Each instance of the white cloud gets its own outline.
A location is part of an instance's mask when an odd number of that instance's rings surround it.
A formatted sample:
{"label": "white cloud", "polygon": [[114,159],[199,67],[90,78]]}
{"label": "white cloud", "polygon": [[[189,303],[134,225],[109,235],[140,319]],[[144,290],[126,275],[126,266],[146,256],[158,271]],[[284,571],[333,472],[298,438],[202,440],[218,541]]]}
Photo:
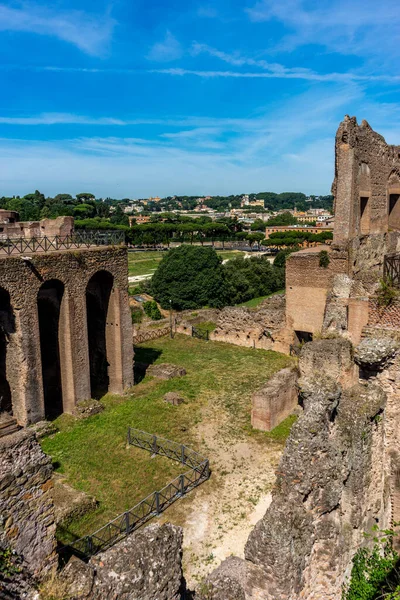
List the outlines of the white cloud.
{"label": "white cloud", "polygon": [[64,41],[71,43],[87,54],[96,55],[104,54],[113,32],[116,22],[110,15],[91,15],[82,11],[75,10],[65,11],[59,11],[54,8],[50,8],[29,3],[24,3],[21,8],[13,8],[0,3],[0,31],[26,32],[55,37]]}
{"label": "white cloud", "polygon": [[65,113],[45,113],[35,116],[13,117],[8,117],[0,116],[0,124],[17,125],[43,125],[66,124],[99,125],[125,125],[126,123],[120,119],[105,117],[95,118],[84,116]]}
{"label": "white cloud", "polygon": [[344,54],[373,55],[381,54],[388,51],[398,56],[400,13],[398,6],[398,0],[386,0],[378,5],[375,0],[320,0],[316,2],[308,0],[262,0],[246,11],[253,22],[264,22],[274,20],[280,21],[292,32],[286,36],[275,46],[276,50],[292,50],[300,45],[309,44],[320,44],[335,52],[340,52]]}
{"label": "white cloud", "polygon": [[383,82],[398,83],[400,80],[400,76],[372,75],[366,75],[354,73],[319,73],[306,69],[285,69],[281,71],[263,72],[229,71],[208,70],[208,71],[186,69],[180,68],[168,68],[164,69],[154,69],[149,72],[179,76],[191,75],[203,78],[229,78],[282,79],[298,79],[319,82],[334,82],[338,83],[355,82]]}
{"label": "white cloud", "polygon": [[173,35],[170,31],[167,31],[164,40],[160,42],[155,43],[150,50],[147,56],[148,60],[159,62],[167,62],[179,59],[183,53],[181,45],[177,39]]}

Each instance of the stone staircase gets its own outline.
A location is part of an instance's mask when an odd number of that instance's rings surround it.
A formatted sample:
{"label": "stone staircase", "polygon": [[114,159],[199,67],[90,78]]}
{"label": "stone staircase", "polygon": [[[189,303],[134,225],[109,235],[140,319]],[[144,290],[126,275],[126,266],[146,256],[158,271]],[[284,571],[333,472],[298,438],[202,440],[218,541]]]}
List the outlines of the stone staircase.
{"label": "stone staircase", "polygon": [[16,432],[21,428],[17,423],[16,419],[10,416],[1,420],[0,421],[0,438],[1,438]]}

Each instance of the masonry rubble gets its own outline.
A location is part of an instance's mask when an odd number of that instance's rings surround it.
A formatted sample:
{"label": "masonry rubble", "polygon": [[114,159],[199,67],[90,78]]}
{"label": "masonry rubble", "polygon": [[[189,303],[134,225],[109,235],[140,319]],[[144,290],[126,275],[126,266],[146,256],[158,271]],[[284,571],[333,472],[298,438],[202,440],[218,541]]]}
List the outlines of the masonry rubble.
{"label": "masonry rubble", "polygon": [[95,556],[86,564],[76,560],[70,561],[61,573],[59,578],[67,585],[69,594],[77,600],[136,600],[181,600],[184,589],[182,570],[182,549],[183,533],[181,528],[168,523],[163,525],[151,525],[132,534],[112,548]]}
{"label": "masonry rubble", "polygon": [[[351,559],[358,547],[366,543],[364,536],[376,524],[383,528],[388,527],[393,517],[393,467],[388,451],[388,443],[394,451],[399,431],[398,416],[388,413],[387,393],[375,378],[342,388],[338,374],[349,347],[348,340],[334,340],[334,352],[330,352],[330,361],[320,362],[321,348],[333,340],[323,340],[305,345],[300,356],[300,395],[304,410],[290,433],[278,470],[272,502],[266,513],[250,535],[245,548],[245,559],[229,558],[208,577],[201,600],[222,600],[225,594],[231,600],[297,600],[301,597],[305,600],[340,600],[343,584],[350,573]],[[310,363],[324,365],[325,372],[311,370]]]}

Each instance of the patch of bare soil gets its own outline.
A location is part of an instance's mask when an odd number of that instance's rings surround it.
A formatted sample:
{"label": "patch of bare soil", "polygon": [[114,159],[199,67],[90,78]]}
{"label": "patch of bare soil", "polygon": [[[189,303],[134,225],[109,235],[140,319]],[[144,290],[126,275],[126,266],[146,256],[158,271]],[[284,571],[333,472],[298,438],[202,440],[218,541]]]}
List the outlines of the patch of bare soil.
{"label": "patch of bare soil", "polygon": [[209,407],[203,409],[203,418],[196,428],[203,454],[209,458],[212,471],[211,479],[183,499],[175,503],[162,517],[162,521],[168,521],[184,527],[184,573],[189,590],[196,588],[206,575],[219,565],[221,561],[233,554],[240,557],[244,557],[244,547],[249,534],[258,520],[262,518],[271,500],[271,490],[275,480],[275,473],[282,450],[282,446],[271,442],[261,443],[243,433],[232,433],[232,423],[226,412]]}

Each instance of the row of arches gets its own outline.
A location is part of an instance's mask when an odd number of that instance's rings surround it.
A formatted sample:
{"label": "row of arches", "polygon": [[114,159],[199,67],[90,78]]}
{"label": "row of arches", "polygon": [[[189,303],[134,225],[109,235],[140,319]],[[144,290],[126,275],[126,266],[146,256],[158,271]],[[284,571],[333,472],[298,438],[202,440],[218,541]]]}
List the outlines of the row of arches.
{"label": "row of arches", "polygon": [[[66,334],[65,328],[68,327],[63,316],[65,312],[66,292],[63,284],[58,278],[43,282],[37,294],[37,308],[45,417],[52,420],[64,412],[61,354],[60,349],[63,345],[63,338]],[[113,276],[108,271],[98,271],[91,278],[86,287],[86,312],[89,356],[91,397],[98,398],[108,392],[109,382],[107,352],[107,337],[106,332],[110,298],[114,282]],[[7,348],[15,331],[14,316],[9,293],[0,287],[0,412],[12,413],[12,395],[7,375]]]}
{"label": "row of arches", "polygon": [[[362,235],[369,234],[371,230],[371,176],[370,169],[367,163],[361,161],[358,174],[358,185],[360,190],[359,199],[358,215],[359,221],[359,233]],[[400,230],[400,172],[395,168],[389,176],[386,188],[387,202],[387,210],[386,215],[382,214],[382,219],[387,219],[385,230]]]}

